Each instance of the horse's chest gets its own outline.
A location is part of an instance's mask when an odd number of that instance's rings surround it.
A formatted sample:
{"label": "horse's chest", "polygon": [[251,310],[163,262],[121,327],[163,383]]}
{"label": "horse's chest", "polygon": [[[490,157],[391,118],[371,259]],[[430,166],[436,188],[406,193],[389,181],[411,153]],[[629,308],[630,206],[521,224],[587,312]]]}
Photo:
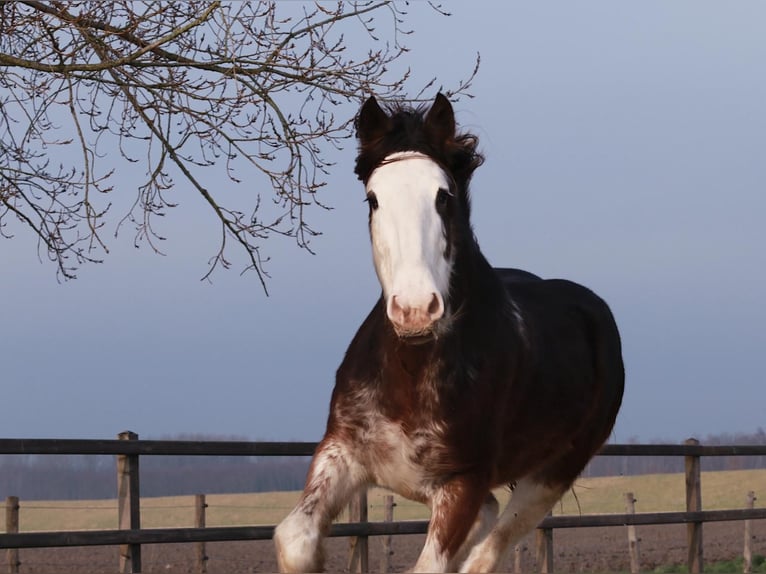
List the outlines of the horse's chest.
{"label": "horse's chest", "polygon": [[400,424],[385,419],[376,422],[374,426],[376,431],[374,436],[363,442],[360,447],[365,450],[368,466],[376,483],[409,498],[424,501],[430,498],[434,484],[438,477],[436,470],[440,465],[439,461],[444,458],[445,449],[440,428],[436,425],[412,431],[405,432]]}
{"label": "horse's chest", "polygon": [[454,454],[449,446],[452,428],[444,415],[443,398],[439,393],[435,380],[439,375],[432,362],[423,357],[420,349],[410,350],[405,348],[372,369],[367,365],[359,372],[347,373],[344,364],[339,371],[340,388],[336,388],[332,409],[332,429],[337,428],[353,446],[372,481],[411,499],[425,501],[429,499],[445,468],[449,471]]}

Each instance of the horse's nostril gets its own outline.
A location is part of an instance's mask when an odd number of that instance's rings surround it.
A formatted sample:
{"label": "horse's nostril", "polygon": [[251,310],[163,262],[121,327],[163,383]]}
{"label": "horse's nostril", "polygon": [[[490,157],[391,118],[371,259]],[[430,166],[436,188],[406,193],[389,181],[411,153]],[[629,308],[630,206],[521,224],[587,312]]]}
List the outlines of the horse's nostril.
{"label": "horse's nostril", "polygon": [[402,306],[396,295],[391,298],[388,314],[389,318],[395,323],[401,325],[407,323],[411,314],[411,308],[407,305]]}
{"label": "horse's nostril", "polygon": [[432,297],[427,309],[430,318],[434,320],[440,318],[443,313],[443,308],[442,299],[436,293],[432,293]]}

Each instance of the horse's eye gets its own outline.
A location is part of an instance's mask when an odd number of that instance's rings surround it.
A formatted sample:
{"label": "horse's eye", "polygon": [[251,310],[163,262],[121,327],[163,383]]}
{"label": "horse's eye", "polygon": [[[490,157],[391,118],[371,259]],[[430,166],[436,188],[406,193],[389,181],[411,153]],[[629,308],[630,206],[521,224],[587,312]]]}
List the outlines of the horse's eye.
{"label": "horse's eye", "polygon": [[365,200],[368,204],[372,212],[373,211],[378,209],[378,201],[376,196],[374,192],[369,192]]}
{"label": "horse's eye", "polygon": [[436,198],[436,203],[437,207],[445,207],[448,202],[450,196],[450,192],[446,189],[440,188],[437,193]]}

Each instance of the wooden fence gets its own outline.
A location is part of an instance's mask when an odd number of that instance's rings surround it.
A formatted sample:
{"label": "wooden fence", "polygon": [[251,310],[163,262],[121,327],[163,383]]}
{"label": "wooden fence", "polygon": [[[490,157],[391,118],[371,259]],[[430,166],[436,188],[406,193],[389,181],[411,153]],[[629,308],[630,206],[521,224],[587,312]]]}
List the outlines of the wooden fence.
{"label": "wooden fence", "polygon": [[[6,503],[6,533],[0,535],[0,548],[8,549],[8,567],[10,572],[18,571],[18,548],[120,545],[120,572],[141,572],[141,545],[163,543],[200,543],[220,541],[264,540],[272,537],[274,526],[204,527],[204,500],[197,512],[197,527],[141,529],[139,467],[141,456],[312,456],[316,446],[313,442],[271,442],[138,440],[136,433],[124,432],[115,440],[26,439],[0,439],[0,454],[34,455],[115,455],[117,459],[118,485],[118,530],[46,532],[18,532],[18,514],[13,518],[13,509],[18,510],[18,499],[10,496]],[[553,529],[559,528],[667,524],[687,524],[688,566],[690,573],[703,572],[702,526],[703,522],[766,519],[766,508],[704,511],[701,505],[701,456],[766,456],[766,445],[702,446],[693,438],[680,445],[605,445],[598,454],[605,456],[682,456],[685,460],[686,490],[686,511],[565,516],[548,516],[539,524],[536,551],[540,572],[553,572]],[[367,537],[426,533],[428,521],[401,521],[367,522],[365,492],[350,513],[352,522],[332,525],[330,536],[354,537],[355,571],[367,571]],[[200,546],[199,562],[204,570],[204,546]]]}

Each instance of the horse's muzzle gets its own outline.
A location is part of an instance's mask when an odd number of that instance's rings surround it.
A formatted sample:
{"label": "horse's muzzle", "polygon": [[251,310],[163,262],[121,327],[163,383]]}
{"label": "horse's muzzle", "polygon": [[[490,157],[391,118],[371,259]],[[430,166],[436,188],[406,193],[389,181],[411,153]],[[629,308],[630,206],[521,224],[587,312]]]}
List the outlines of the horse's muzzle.
{"label": "horse's muzzle", "polygon": [[430,293],[429,296],[420,298],[409,298],[396,294],[391,296],[387,306],[387,314],[392,323],[397,334],[401,338],[417,337],[431,333],[434,325],[444,314],[444,304],[441,296],[436,293]]}

